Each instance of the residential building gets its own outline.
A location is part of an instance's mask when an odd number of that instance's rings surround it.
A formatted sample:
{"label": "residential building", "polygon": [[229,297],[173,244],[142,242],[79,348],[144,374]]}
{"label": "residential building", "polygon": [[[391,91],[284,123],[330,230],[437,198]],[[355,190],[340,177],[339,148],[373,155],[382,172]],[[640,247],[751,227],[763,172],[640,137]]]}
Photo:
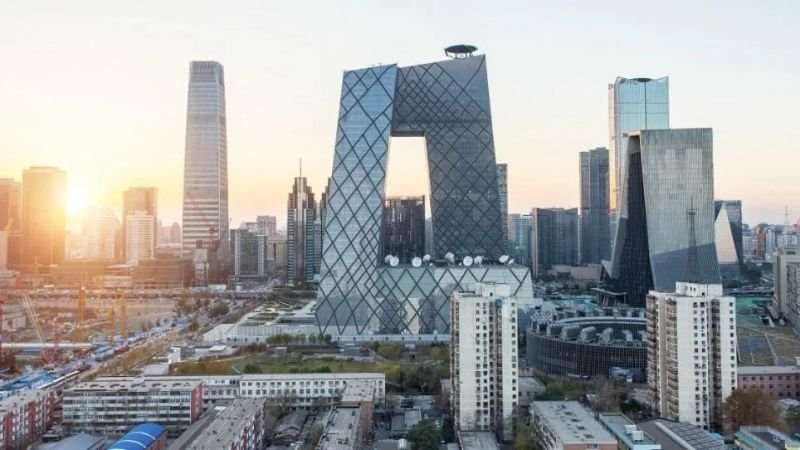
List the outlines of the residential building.
{"label": "residential building", "polygon": [[660,416],[667,419],[691,423],[706,430],[722,427],[722,404],[736,387],[737,381],[735,301],[733,297],[724,297],[721,284],[708,284],[677,282],[674,292],[651,291],[647,298],[647,325],[648,347],[647,381],[652,404]]}
{"label": "residential building", "polygon": [[798,311],[800,308],[800,288],[800,281],[797,277],[800,272],[800,248],[795,246],[776,250],[773,254],[773,279],[774,285],[773,304],[778,313],[783,315],[800,331],[800,323]]}
{"label": "residential building", "polygon": [[626,416],[620,413],[600,413],[597,417],[599,421],[616,439],[620,450],[662,450],[662,445],[644,431],[639,429],[637,425]]}
{"label": "residential building", "polygon": [[248,398],[237,398],[206,421],[199,423],[197,429],[190,429],[169,446],[171,450],[260,450],[265,447],[267,427],[266,399]]}
{"label": "residential building", "polygon": [[504,219],[508,217],[508,164],[504,163],[496,163],[498,190],[498,198],[503,229],[503,239],[507,242],[509,239],[509,232],[508,228],[509,224]]}
{"label": "residential building", "polygon": [[456,431],[493,431],[505,441],[511,440],[513,433],[512,421],[518,404],[517,301],[506,284],[478,283],[472,287],[473,291],[457,291],[452,294],[451,307],[450,350],[451,405]]}
{"label": "residential building", "polygon": [[743,450],[800,450],[800,440],[795,439],[774,428],[761,426],[742,426],[735,434],[735,443],[737,448]]}
{"label": "residential building", "polygon": [[701,283],[712,284],[721,282],[714,239],[714,225],[712,129],[700,129],[641,130],[628,133],[626,180],[621,193],[615,242],[611,261],[604,264],[605,276],[604,288],[617,300],[636,307],[642,307],[649,290],[668,292],[674,288],[676,282],[692,278]]}
{"label": "residential building", "polygon": [[532,216],[523,214],[509,214],[507,223],[509,246],[509,256],[515,260],[517,264],[529,267],[531,266],[531,256]]}
{"label": "residential building", "polygon": [[287,211],[288,215],[287,226],[287,282],[290,286],[314,282],[314,223],[317,217],[317,206],[312,189],[307,183],[307,179],[301,173],[300,177],[295,177],[292,192],[288,195]]}
{"label": "residential building", "polygon": [[644,78],[629,78],[617,77],[614,83],[609,83],[608,87],[609,103],[609,141],[610,157],[614,160],[610,164],[610,205],[613,210],[618,210],[621,206],[618,199],[622,196],[622,188],[627,177],[628,157],[625,134],[632,131],[648,129],[670,129],[669,110],[669,77],[664,77],[656,79]]}
{"label": "residential building", "polygon": [[721,438],[717,438],[693,424],[659,418],[644,421],[637,424],[638,428],[653,439],[656,442],[660,444],[663,450],[679,450],[683,449],[712,450],[726,450],[728,447]]}
{"label": "residential building", "polygon": [[145,378],[123,378],[103,378],[93,381],[80,383],[63,391],[62,408],[64,430],[70,433],[82,432],[109,435],[122,435],[134,426],[147,421],[162,425],[171,437],[177,437],[196,421],[203,410],[203,392],[202,381],[189,379],[154,380]]}
{"label": "residential building", "polygon": [[533,401],[531,408],[531,425],[542,450],[617,450],[617,440],[585,409],[577,401]]}
{"label": "residential building", "polygon": [[247,279],[252,279],[265,278],[267,275],[267,267],[268,263],[267,258],[267,235],[259,235],[246,229],[240,229],[231,230],[230,242],[232,269],[231,273],[236,281]]}
{"label": "residential building", "polygon": [[63,261],[65,253],[66,229],[66,217],[65,213],[66,199],[66,174],[59,169],[50,167],[32,167],[23,171],[22,212],[22,264],[31,270],[39,266],[57,265]]}
{"label": "residential building", "polygon": [[119,225],[119,222],[113,212],[108,208],[89,208],[84,212],[83,229],[83,234],[86,242],[85,259],[95,260],[112,261],[115,259],[116,240],[116,230]]}
{"label": "residential building", "polygon": [[742,215],[742,207],[741,200],[715,200],[714,204],[715,210],[715,240],[718,259],[720,264],[744,264],[744,249]]}
{"label": "residential building", "polygon": [[[486,60],[483,55],[474,55],[472,46],[456,47],[459,58],[407,67],[392,64],[347,71],[343,74],[339,118],[325,225],[322,258],[316,315],[321,331],[328,334],[357,336],[391,330],[448,333],[449,298],[433,291],[430,283],[424,284],[413,294],[423,312],[400,318],[398,312],[417,308],[403,292],[407,273],[412,278],[424,275],[424,268],[390,267],[383,263],[381,242],[389,139],[393,136],[424,136],[429,166],[433,245],[432,257],[441,259],[450,252],[457,261],[478,256],[495,261],[506,252],[490,110]],[[389,323],[376,317],[393,319]]]}
{"label": "residential building", "polygon": [[737,372],[738,374],[737,384],[739,389],[760,389],[765,391],[780,399],[786,398],[800,400],[800,357],[796,365],[788,366],[738,366]]}
{"label": "residential building", "polygon": [[125,252],[128,265],[129,264],[137,265],[140,260],[153,259],[155,252],[155,228],[153,224],[153,217],[145,211],[134,211],[125,218],[125,225],[126,237],[125,235],[126,248]]}
{"label": "residential building", "polygon": [[598,264],[610,258],[610,243],[611,239],[609,211],[609,160],[608,149],[599,147],[588,151],[580,152],[579,158],[580,190],[580,262],[584,264]]}
{"label": "residential building", "polygon": [[22,198],[22,188],[21,184],[11,179],[4,178],[0,178],[0,245],[4,250],[5,257],[0,256],[0,272],[9,268],[18,268],[21,263]]}
{"label": "residential building", "polygon": [[54,414],[57,396],[54,390],[31,389],[19,392],[0,401],[0,439],[2,439],[2,448],[6,449],[17,448],[25,448],[34,442],[54,424]]}
{"label": "residential building", "polygon": [[212,61],[193,61],[190,65],[190,76],[188,92],[184,169],[184,187],[182,232],[183,258],[195,261],[196,274],[209,278],[195,281],[199,285],[224,280],[225,259],[229,256],[228,245],[228,168],[224,69],[220,63]]}
{"label": "residential building", "polygon": [[[141,211],[145,214],[151,216],[153,221],[152,225],[154,238],[154,248],[159,242],[159,233],[158,206],[157,200],[158,194],[157,188],[153,187],[132,187],[123,192],[123,203],[122,216],[123,220],[122,227],[122,240],[121,245],[123,249],[127,250],[127,218],[131,215],[135,215],[137,211]],[[130,261],[129,255],[125,252],[124,261]]]}
{"label": "residential building", "polygon": [[565,209],[561,208],[534,208],[531,213],[531,249],[532,273],[539,275],[543,274],[554,265],[576,265],[578,261],[578,238],[579,234],[578,221],[578,208]]}
{"label": "residential building", "polygon": [[256,217],[257,229],[257,234],[267,236],[275,235],[277,232],[277,222],[275,216],[267,215],[262,215]]}
{"label": "residential building", "polygon": [[415,256],[421,258],[425,255],[425,196],[416,197],[389,197],[384,201],[382,235],[382,242],[383,248],[381,259],[389,255],[399,258],[400,263],[409,264]]}

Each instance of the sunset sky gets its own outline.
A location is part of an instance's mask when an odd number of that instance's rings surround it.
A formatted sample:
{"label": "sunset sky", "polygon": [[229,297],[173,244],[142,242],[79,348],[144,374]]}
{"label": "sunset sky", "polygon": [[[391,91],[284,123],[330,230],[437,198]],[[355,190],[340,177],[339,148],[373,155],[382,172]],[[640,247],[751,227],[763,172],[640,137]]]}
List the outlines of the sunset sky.
{"label": "sunset sky", "polygon": [[[608,145],[607,84],[617,77],[670,77],[671,126],[714,128],[715,197],[743,200],[744,221],[782,223],[785,204],[794,220],[800,213],[800,7],[798,1],[727,2],[560,1],[556,2],[384,1],[79,1],[2,1],[0,11],[0,176],[20,180],[23,168],[35,165],[57,166],[67,171],[72,213],[81,203],[113,207],[119,214],[123,189],[139,184],[159,187],[159,214],[166,224],[180,220],[186,100],[189,60],[218,60],[225,66],[231,214],[234,226],[259,214],[275,214],[285,223],[286,198],[302,156],[304,174],[318,193],[331,170],[342,71],[382,63],[417,64],[443,59],[443,47],[457,43],[474,43],[487,58],[497,159],[509,164],[509,212],[527,212],[533,207],[578,206],[578,151]],[[423,194],[427,188],[421,139],[395,139],[392,143],[389,194]]]}

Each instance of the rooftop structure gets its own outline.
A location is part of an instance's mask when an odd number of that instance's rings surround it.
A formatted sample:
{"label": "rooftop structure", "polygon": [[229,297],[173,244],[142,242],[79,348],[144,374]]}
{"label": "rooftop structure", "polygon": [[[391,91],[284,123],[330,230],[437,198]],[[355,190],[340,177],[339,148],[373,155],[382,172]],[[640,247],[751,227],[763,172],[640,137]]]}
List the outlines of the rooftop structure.
{"label": "rooftop structure", "polygon": [[702,450],[726,450],[727,447],[722,440],[718,440],[713,437],[706,431],[696,426],[689,423],[672,421],[665,419],[651,419],[638,424],[639,428],[661,445],[662,450],[685,450],[689,449]]}
{"label": "rooftop structure", "polygon": [[592,448],[602,450],[613,450],[617,448],[617,441],[591,414],[576,401],[534,401],[531,408],[531,423],[538,436],[544,450],[552,450],[561,449],[567,447],[576,450]]}
{"label": "rooftop structure", "polygon": [[738,447],[744,450],[796,450],[800,449],[800,441],[794,439],[781,432],[770,427],[752,426],[745,426],[735,433],[735,442]]}
{"label": "rooftop structure", "polygon": [[478,432],[460,431],[458,434],[458,440],[461,450],[500,450],[500,447],[497,441],[495,434],[490,432]]}
{"label": "rooftop structure", "polygon": [[154,423],[143,423],[137,425],[108,447],[108,450],[134,450],[136,449],[147,450],[151,449],[156,450],[162,449],[166,446],[167,430],[161,425]]}
{"label": "rooftop structure", "polygon": [[360,409],[356,407],[346,407],[344,408],[334,408],[330,412],[324,428],[323,434],[317,447],[318,450],[354,450],[362,447],[363,434],[371,431],[362,428]]}
{"label": "rooftop structure", "polygon": [[637,425],[623,414],[615,413],[605,413],[599,415],[598,419],[606,428],[610,432],[615,436],[619,444],[619,448],[627,450],[661,450],[661,445],[650,436],[638,428]]}
{"label": "rooftop structure", "polygon": [[208,421],[204,423],[202,428],[184,439],[183,437],[171,445],[170,450],[254,450],[263,448],[266,429],[265,414],[265,399],[245,398],[239,398],[232,402]]}

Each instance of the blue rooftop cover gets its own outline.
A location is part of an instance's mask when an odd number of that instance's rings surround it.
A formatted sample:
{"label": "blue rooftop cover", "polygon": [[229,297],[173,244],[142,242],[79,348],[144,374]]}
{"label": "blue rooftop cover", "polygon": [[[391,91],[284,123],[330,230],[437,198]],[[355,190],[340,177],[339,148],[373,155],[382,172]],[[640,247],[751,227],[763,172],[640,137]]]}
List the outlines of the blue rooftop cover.
{"label": "blue rooftop cover", "polygon": [[146,449],[150,446],[162,435],[166,433],[165,428],[158,424],[154,423],[144,423],[135,426],[119,439],[110,446],[107,450],[141,450]]}

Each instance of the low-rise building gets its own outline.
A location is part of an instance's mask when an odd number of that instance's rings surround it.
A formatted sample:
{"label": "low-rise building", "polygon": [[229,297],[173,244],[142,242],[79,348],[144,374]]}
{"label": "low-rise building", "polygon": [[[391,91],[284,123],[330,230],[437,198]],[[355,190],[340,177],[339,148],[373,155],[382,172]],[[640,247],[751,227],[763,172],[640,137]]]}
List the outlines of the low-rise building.
{"label": "low-rise building", "polygon": [[110,450],[114,450],[118,449],[123,450],[133,449],[140,450],[167,450],[167,430],[161,425],[154,423],[142,423],[135,426],[107,448]]}
{"label": "low-rise building", "polygon": [[33,389],[20,392],[12,396],[0,401],[0,439],[2,439],[2,448],[15,448],[32,442],[44,433],[53,423],[53,416],[56,400],[55,393],[50,390]]}
{"label": "low-rise building", "polygon": [[590,449],[599,450],[617,450],[617,440],[585,409],[577,401],[534,401],[531,407],[531,425],[543,450],[586,450]]}
{"label": "low-rise building", "polygon": [[232,402],[197,430],[189,430],[170,446],[170,450],[259,450],[263,448],[266,437],[267,424],[265,407],[266,403],[265,399],[241,398]]}
{"label": "low-rise building", "polygon": [[680,422],[658,418],[637,423],[640,430],[649,436],[656,442],[660,444],[663,450],[688,450],[692,449],[705,450],[728,450],[722,439],[717,439],[701,428],[693,424],[685,422]]}
{"label": "low-rise building", "polygon": [[171,436],[177,436],[184,431],[199,417],[203,409],[203,396],[202,381],[194,379],[123,378],[125,377],[101,379],[89,382],[83,382],[63,391],[63,425],[66,432],[83,432],[110,435],[121,435],[133,426],[146,422],[153,422],[163,425]]}
{"label": "low-rise building", "polygon": [[800,441],[794,439],[781,432],[770,427],[756,426],[745,426],[735,433],[735,442],[737,447],[743,450],[800,450]]}
{"label": "low-rise building", "polygon": [[619,450],[661,450],[661,445],[645,432],[639,429],[637,425],[623,414],[615,413],[606,413],[598,415],[598,419],[603,426],[617,439]]}
{"label": "low-rise building", "polygon": [[360,407],[337,407],[329,411],[329,415],[325,423],[322,435],[315,449],[322,450],[354,450],[363,448],[364,444],[365,438],[372,429],[364,429],[362,424]]}
{"label": "low-rise building", "polygon": [[474,432],[460,431],[458,434],[458,439],[460,450],[500,450],[500,447],[497,441],[495,434],[490,432]]}
{"label": "low-rise building", "polygon": [[738,366],[738,385],[740,389],[752,389],[756,388],[764,390],[781,399],[785,398],[800,399],[800,357],[796,366]]}

